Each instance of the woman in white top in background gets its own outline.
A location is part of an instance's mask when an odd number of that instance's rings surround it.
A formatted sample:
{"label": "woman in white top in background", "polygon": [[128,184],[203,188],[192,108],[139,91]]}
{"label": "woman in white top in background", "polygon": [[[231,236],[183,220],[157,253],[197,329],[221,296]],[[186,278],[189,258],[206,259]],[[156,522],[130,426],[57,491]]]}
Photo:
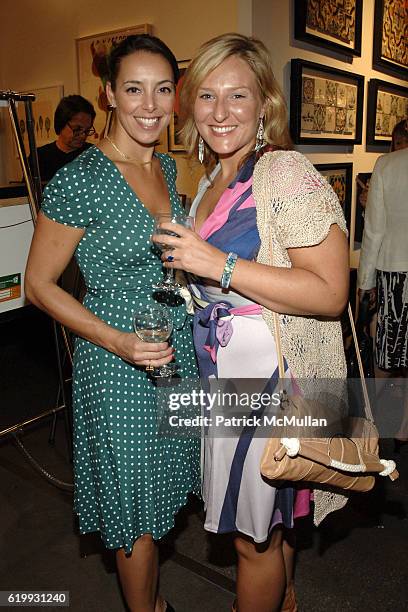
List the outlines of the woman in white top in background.
{"label": "woman in white top in background", "polygon": [[[365,222],[357,284],[361,295],[368,290],[371,294],[371,302],[377,300],[378,311],[375,348],[377,366],[384,372],[394,373],[399,371],[404,378],[408,377],[408,205],[407,197],[408,189],[408,120],[403,120],[396,125],[393,132],[391,153],[381,156],[377,161],[371,178],[365,215]],[[408,395],[404,392],[404,415],[398,431],[395,435],[395,451],[399,453],[401,446],[408,443]]]}

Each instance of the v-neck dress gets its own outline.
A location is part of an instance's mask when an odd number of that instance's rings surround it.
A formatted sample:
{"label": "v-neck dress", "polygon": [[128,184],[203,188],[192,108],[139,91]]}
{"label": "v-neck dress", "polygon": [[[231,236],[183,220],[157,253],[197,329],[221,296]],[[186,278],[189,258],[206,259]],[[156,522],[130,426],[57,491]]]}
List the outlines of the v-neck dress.
{"label": "v-neck dress", "polygon": [[[114,354],[81,338],[77,338],[75,346],[73,384],[75,510],[78,515],[81,533],[99,531],[107,548],[123,547],[129,553],[139,535],[150,533],[156,540],[168,532],[174,523],[174,515],[186,503],[188,494],[200,491],[199,439],[162,437],[158,434],[156,404],[156,387],[143,368],[133,366]],[[48,218],[68,226],[85,228],[85,233],[74,253],[88,288],[83,305],[113,327],[126,332],[132,332],[132,314],[144,306],[154,302],[152,285],[164,276],[161,262],[150,241],[154,220],[113,163],[97,147],[91,147],[74,161],[60,170],[45,189],[42,211]],[[190,320],[183,303],[171,307],[174,329],[172,342],[175,347],[180,376],[193,378],[197,375]],[[176,169],[174,160],[163,154],[157,154],[166,183],[173,211],[181,213],[182,209],[175,187]]]}

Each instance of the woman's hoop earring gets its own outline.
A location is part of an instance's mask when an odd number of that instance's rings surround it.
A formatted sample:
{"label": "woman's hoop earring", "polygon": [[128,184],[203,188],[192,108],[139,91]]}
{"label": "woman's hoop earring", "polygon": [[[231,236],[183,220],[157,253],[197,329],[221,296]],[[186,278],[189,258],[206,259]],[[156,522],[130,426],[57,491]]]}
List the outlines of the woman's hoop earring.
{"label": "woman's hoop earring", "polygon": [[260,116],[258,128],[256,136],[256,141],[255,150],[257,151],[261,148],[266,144],[266,142],[264,138],[264,118]]}
{"label": "woman's hoop earring", "polygon": [[198,146],[198,158],[200,163],[202,164],[204,160],[204,142],[202,137],[200,136],[199,135]]}

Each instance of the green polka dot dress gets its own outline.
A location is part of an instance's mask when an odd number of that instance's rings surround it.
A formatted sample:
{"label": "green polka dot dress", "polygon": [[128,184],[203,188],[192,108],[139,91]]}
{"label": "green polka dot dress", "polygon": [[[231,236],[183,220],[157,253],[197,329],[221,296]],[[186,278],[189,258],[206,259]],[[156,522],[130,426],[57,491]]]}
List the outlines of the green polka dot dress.
{"label": "green polka dot dress", "polygon": [[[99,531],[107,548],[123,547],[129,553],[134,542],[140,535],[150,533],[157,540],[168,532],[174,524],[174,515],[186,502],[189,492],[199,492],[199,439],[167,438],[158,435],[156,420],[156,389],[143,368],[134,367],[115,355],[79,337],[75,345],[73,395],[74,431],[75,510],[79,517],[81,533]],[[74,253],[88,288],[83,305],[112,326],[123,331],[132,332],[132,314],[143,306],[154,301],[152,285],[163,277],[163,271],[159,257],[154,253],[150,239],[153,228],[153,218],[138,199],[114,164],[97,147],[91,147],[74,161],[60,170],[46,187],[42,211],[50,219],[69,226],[87,228]],[[196,364],[191,335],[190,319],[183,304],[172,307],[174,327],[173,341],[181,376],[196,377]],[[167,155],[157,153],[168,188],[173,211],[182,212],[175,185],[176,171],[175,162]]]}

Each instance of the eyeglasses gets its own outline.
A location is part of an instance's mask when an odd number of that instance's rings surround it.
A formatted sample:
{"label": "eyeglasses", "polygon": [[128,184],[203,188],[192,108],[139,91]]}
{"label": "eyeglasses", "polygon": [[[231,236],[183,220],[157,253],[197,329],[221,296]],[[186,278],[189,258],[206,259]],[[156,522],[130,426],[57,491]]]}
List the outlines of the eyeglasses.
{"label": "eyeglasses", "polygon": [[93,135],[97,132],[93,126],[87,129],[85,129],[79,126],[72,126],[68,121],[67,125],[71,130],[74,136],[84,135],[87,136]]}

